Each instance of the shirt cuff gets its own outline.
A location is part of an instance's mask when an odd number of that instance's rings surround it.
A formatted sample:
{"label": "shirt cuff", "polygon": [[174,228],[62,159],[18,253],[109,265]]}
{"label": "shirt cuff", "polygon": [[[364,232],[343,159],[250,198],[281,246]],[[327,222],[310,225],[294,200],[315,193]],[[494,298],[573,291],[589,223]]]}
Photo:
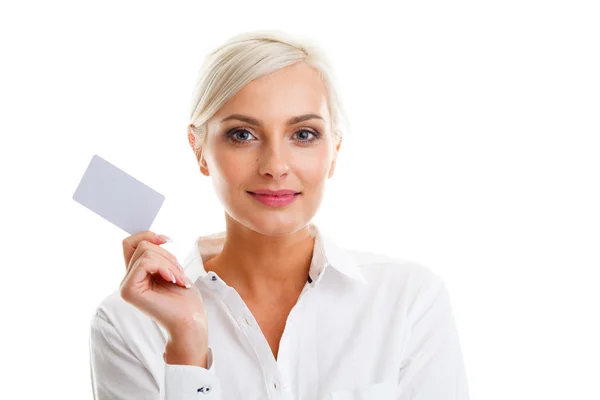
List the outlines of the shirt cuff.
{"label": "shirt cuff", "polygon": [[214,351],[209,346],[207,365],[208,369],[196,366],[189,365],[165,364],[165,400],[196,400],[200,399],[209,400],[218,400],[222,398],[222,394],[219,380],[215,373],[215,368]]}

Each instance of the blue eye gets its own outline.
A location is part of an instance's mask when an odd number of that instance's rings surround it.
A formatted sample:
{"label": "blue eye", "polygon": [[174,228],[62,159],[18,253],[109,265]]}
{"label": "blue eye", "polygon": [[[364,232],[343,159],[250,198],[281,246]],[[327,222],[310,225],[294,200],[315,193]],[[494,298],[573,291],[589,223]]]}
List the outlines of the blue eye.
{"label": "blue eye", "polygon": [[[228,136],[235,142],[247,142],[248,136],[254,137],[247,130],[243,129],[237,129],[239,130],[234,130],[229,132]],[[243,137],[239,136],[236,139],[234,136],[240,133],[244,133]]]}
{"label": "blue eye", "polygon": [[[252,142],[251,138],[256,138],[246,129],[235,128],[227,132],[227,137],[233,142],[237,144],[242,144]],[[301,129],[297,131],[293,135],[299,137],[295,140],[303,144],[310,144],[316,141],[320,138],[320,133],[316,131],[309,129]],[[311,139],[310,135],[314,136]]]}
{"label": "blue eye", "polygon": [[302,138],[300,140],[301,142],[308,143],[315,141],[317,138],[318,140],[319,135],[318,133],[311,130],[303,129],[300,130],[295,133],[306,133],[310,134],[314,136],[314,139],[310,139],[310,137],[309,135],[306,139]]}

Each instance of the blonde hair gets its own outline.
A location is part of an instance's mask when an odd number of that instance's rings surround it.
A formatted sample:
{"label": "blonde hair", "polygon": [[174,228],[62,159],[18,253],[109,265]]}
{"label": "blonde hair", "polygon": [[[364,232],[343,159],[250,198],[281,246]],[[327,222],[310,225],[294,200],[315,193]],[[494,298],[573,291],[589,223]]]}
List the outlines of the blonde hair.
{"label": "blonde hair", "polygon": [[316,69],[327,88],[332,134],[336,140],[340,138],[345,130],[347,119],[336,88],[337,86],[328,60],[323,51],[310,40],[305,38],[294,37],[278,30],[259,30],[239,34],[230,38],[222,45],[207,55],[201,68],[192,98],[188,131],[194,135],[196,156],[206,140],[207,122],[226,102],[251,81],[298,62],[302,61]]}

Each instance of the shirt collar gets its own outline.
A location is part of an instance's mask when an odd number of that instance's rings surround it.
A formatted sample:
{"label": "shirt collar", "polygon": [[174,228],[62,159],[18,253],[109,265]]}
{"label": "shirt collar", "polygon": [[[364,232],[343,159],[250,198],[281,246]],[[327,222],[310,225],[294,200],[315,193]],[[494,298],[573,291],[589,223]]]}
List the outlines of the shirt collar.
{"label": "shirt collar", "polygon": [[[338,271],[354,280],[362,283],[366,283],[363,275],[356,261],[347,250],[337,245],[331,235],[325,233],[322,228],[313,223],[309,223],[310,234],[315,238],[315,245],[309,275],[311,281],[315,282],[325,270],[327,266],[331,266]],[[214,234],[198,236],[184,261],[183,266],[187,276],[193,283],[199,278],[206,278],[207,273],[203,266],[205,262],[222,251],[224,245],[225,235],[225,230]]]}

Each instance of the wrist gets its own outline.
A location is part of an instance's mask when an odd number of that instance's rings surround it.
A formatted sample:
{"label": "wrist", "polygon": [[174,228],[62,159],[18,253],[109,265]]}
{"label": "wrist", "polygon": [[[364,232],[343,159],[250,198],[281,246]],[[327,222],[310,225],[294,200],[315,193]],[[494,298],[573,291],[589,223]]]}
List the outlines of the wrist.
{"label": "wrist", "polygon": [[169,337],[165,347],[164,359],[167,364],[192,365],[199,366],[203,368],[207,368],[208,347],[208,334],[205,327],[197,326],[180,325],[178,329],[168,333]]}
{"label": "wrist", "polygon": [[181,342],[173,340],[169,340],[165,347],[165,351],[163,355],[164,361],[168,364],[175,365],[187,365],[196,366],[207,369],[208,367],[208,345],[203,345],[199,346],[190,342]]}

